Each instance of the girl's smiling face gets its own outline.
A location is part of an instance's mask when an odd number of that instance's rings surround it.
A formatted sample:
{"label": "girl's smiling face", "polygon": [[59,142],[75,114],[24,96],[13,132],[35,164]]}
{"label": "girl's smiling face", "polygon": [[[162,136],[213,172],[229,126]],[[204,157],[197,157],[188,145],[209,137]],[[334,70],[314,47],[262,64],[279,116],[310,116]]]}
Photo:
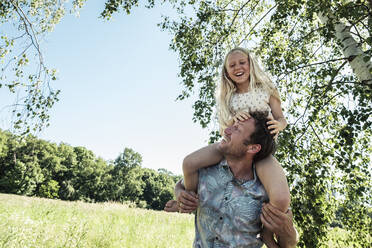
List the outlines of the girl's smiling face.
{"label": "girl's smiling face", "polygon": [[248,57],[248,56],[243,53],[239,51],[235,51],[229,55],[228,56],[225,66],[227,73],[231,80],[235,83],[238,90],[244,90],[244,88],[248,87],[249,84],[250,68]]}

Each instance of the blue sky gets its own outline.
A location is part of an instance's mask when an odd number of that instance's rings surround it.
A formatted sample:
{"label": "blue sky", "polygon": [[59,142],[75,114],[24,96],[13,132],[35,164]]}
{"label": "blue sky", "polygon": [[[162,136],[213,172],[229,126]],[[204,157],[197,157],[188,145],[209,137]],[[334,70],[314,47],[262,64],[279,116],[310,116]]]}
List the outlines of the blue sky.
{"label": "blue sky", "polygon": [[[203,129],[192,121],[192,100],[182,101],[174,101],[182,89],[180,83],[177,54],[168,49],[172,37],[167,32],[163,32],[155,25],[161,21],[161,14],[167,14],[168,10],[163,7],[150,10],[142,7],[135,8],[129,16],[122,13],[115,14],[113,20],[107,21],[97,18],[104,7],[103,2],[87,1],[86,6],[81,10],[79,18],[67,14],[42,43],[45,60],[48,67],[57,68],[59,80],[55,82],[54,87],[61,90],[60,100],[51,111],[50,126],[40,134],[40,138],[57,143],[64,142],[74,146],[84,146],[106,160],[115,158],[127,147],[131,148],[142,155],[144,167],[156,169],[165,168],[177,174],[181,174],[181,163],[185,155],[207,144],[208,130]],[[7,123],[3,120],[0,124],[3,129],[7,128]],[[0,107],[4,105],[0,97]]]}

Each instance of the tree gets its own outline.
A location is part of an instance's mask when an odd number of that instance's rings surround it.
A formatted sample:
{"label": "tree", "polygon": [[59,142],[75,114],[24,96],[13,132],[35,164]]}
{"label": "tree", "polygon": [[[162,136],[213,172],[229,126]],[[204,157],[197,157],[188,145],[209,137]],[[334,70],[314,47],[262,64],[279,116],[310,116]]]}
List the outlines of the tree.
{"label": "tree", "polygon": [[9,133],[5,133],[6,139],[6,153],[4,152],[0,158],[0,192],[34,196],[37,186],[44,180],[44,176],[38,160],[37,154],[35,152],[35,142],[36,140],[34,136],[28,136],[24,139],[20,141],[17,137]]}
{"label": "tree", "polygon": [[166,202],[173,198],[173,188],[179,177],[164,169],[157,171],[141,167],[142,159],[140,154],[129,148],[125,148],[115,161],[105,161],[101,158],[97,158],[94,153],[83,147],[72,147],[63,143],[59,145],[39,139],[31,135],[24,137],[0,130],[0,192],[67,200],[82,200],[90,202],[115,201],[122,202],[130,202],[138,207],[160,210],[164,208]]}
{"label": "tree", "polygon": [[[301,0],[297,1],[287,0],[264,1],[254,0],[230,1],[226,0],[210,1],[202,0],[178,1],[169,1],[178,12],[180,17],[173,19],[166,17],[160,26],[163,30],[171,32],[174,36],[170,46],[180,57],[180,75],[184,88],[177,99],[182,100],[196,92],[199,99],[194,102],[194,121],[204,127],[213,126],[215,104],[214,93],[224,55],[229,49],[238,46],[248,47],[260,57],[273,78],[282,96],[282,100],[290,125],[279,137],[279,149],[276,155],[287,171],[289,181],[291,185],[292,203],[297,224],[303,231],[300,242],[301,247],[316,247],[326,244],[327,234],[337,208],[344,207],[342,219],[345,228],[352,232],[347,246],[370,247],[371,219],[367,217],[371,204],[371,176],[370,161],[371,153],[372,75],[371,57],[372,53],[372,0],[360,0],[355,1],[341,0]],[[128,14],[132,8],[138,5],[138,1],[109,0],[101,16],[108,19],[122,7]],[[212,128],[211,141],[216,140],[217,132]],[[148,1],[149,7],[153,6],[154,1]]]}
{"label": "tree", "polygon": [[77,159],[77,155],[74,151],[74,148],[66,144],[62,143],[58,145],[57,155],[60,159],[60,169],[56,173],[55,180],[59,182],[59,198],[63,200],[72,200],[75,194],[75,189],[73,185],[73,182],[75,175],[73,172],[78,163]]}
{"label": "tree", "polygon": [[[50,198],[58,198],[59,185],[54,179],[55,175],[60,167],[60,158],[56,156],[57,145],[37,138],[30,135],[25,139],[29,142],[26,143],[28,149],[21,152],[24,154],[17,154],[18,156],[23,155],[31,155],[33,159],[33,166],[40,168],[40,172],[42,176],[36,185],[35,191],[32,193],[35,195]],[[27,175],[31,178],[33,176]]]}
{"label": "tree", "polygon": [[144,207],[157,210],[163,209],[167,201],[173,198],[173,190],[177,176],[164,169],[160,169],[157,173],[154,169],[141,168],[142,158],[140,154],[129,148],[125,148],[123,154],[122,152],[114,162],[114,167],[111,171],[112,179],[110,187],[113,191],[111,199],[122,202],[125,201],[130,201],[135,203],[140,207]]}
{"label": "tree", "polygon": [[133,150],[134,149],[129,148],[125,148],[123,152],[117,157],[114,163],[116,169],[123,169],[126,171],[127,171],[136,167],[140,167],[140,166],[142,162],[142,156],[138,153]]}
{"label": "tree", "polygon": [[[372,0],[276,0],[272,1],[246,0],[219,0],[215,1],[201,0],[167,0],[180,15],[174,19],[166,17],[159,27],[175,35],[169,47],[179,54],[180,62],[180,75],[184,89],[178,97],[180,101],[196,93],[198,97],[193,106],[194,112],[193,120],[203,127],[211,127],[211,141],[215,140],[218,133],[213,128],[215,103],[214,93],[224,54],[232,47],[243,46],[255,51],[271,74],[282,96],[282,101],[290,126],[279,136],[279,149],[276,155],[288,172],[288,178],[291,185],[292,203],[297,224],[303,231],[299,246],[310,247],[325,245],[327,239],[326,234],[338,208],[343,207],[342,217],[344,227],[352,233],[348,246],[370,247],[371,219],[367,217],[371,204],[371,171],[370,167],[372,150],[370,143],[371,137],[372,95],[371,90]],[[8,22],[11,16],[16,16],[25,36],[30,41],[46,32],[31,33],[25,13],[39,21],[33,27],[46,27],[51,19],[43,18],[46,13],[62,13],[56,6],[57,1],[17,1],[13,0],[0,3],[0,16],[2,23]],[[43,91],[28,91],[30,107],[15,113],[19,117],[35,116],[36,120],[47,121],[41,109],[48,109],[55,100],[44,97],[39,101],[40,94],[47,96]],[[139,4],[138,0],[107,0],[101,17],[108,19],[121,8],[128,14]],[[6,64],[14,63],[15,79],[19,78],[28,59],[19,56],[14,61],[10,55]],[[18,39],[5,37],[2,41],[0,54],[3,59]],[[22,84],[10,77],[6,85],[11,91]],[[38,86],[38,72],[29,78],[31,85]],[[74,6],[80,7],[84,0],[74,1]],[[147,7],[152,8],[156,2],[148,0]],[[36,42],[31,43],[35,52],[39,55]],[[49,11],[37,11],[36,5]],[[16,121],[16,126],[23,123]]]}
{"label": "tree", "polygon": [[166,202],[173,198],[174,180],[173,182],[172,177],[164,173],[160,173],[150,169],[143,169],[142,181],[146,184],[143,191],[143,200],[147,202],[147,207],[151,209],[160,210],[164,209]]}
{"label": "tree", "polygon": [[111,183],[112,195],[113,200],[122,202],[125,201],[132,201],[139,204],[140,197],[143,193],[144,183],[141,178],[142,176],[142,171],[140,167],[142,162],[142,157],[140,154],[129,148],[125,148],[123,153],[120,154],[114,162],[114,167],[111,171],[112,179]]}
{"label": "tree", "polygon": [[[0,26],[2,30],[8,30],[9,32],[0,31],[0,63],[1,67],[0,78],[0,87],[8,88],[9,92],[15,94],[15,103],[10,106],[13,118],[12,120],[14,129],[23,135],[34,131],[38,131],[48,125],[49,117],[49,110],[58,100],[59,90],[54,90],[51,84],[51,82],[57,79],[56,70],[49,68],[43,58],[42,47],[42,43],[43,39],[47,33],[52,31],[54,27],[61,19],[65,15],[66,10],[78,14],[78,10],[82,7],[86,0],[75,0],[68,5],[66,0],[48,0],[44,1],[36,0],[2,0],[0,3]],[[34,57],[37,58],[35,63],[30,63],[30,57],[32,62]]]}

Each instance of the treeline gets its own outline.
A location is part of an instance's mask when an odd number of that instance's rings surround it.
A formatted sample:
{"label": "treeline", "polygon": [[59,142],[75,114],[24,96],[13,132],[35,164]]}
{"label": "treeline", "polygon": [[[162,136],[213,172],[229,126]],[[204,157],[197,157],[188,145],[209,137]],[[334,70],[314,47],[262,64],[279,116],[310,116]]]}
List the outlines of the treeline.
{"label": "treeline", "polygon": [[74,147],[62,143],[58,145],[54,143],[39,139],[30,135],[22,139],[14,134],[0,130],[0,192],[73,201],[78,200],[93,202],[113,201],[122,202],[132,202],[138,207],[154,209],[158,210],[162,209],[167,201],[173,198],[173,188],[179,177],[164,169],[155,170],[141,167],[142,159],[141,155],[131,149],[127,148],[113,161],[106,161],[98,157],[92,152],[83,147]]}

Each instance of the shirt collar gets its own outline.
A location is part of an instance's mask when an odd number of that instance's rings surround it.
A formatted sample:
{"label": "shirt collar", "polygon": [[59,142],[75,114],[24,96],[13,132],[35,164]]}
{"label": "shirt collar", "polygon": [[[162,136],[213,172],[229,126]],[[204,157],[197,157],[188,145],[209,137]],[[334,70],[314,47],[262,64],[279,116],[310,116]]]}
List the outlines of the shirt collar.
{"label": "shirt collar", "polygon": [[257,178],[255,166],[254,162],[252,165],[253,173],[253,179],[251,180],[240,180],[236,179],[232,173],[230,168],[226,160],[227,159],[225,159],[220,162],[220,166],[229,176],[231,180],[236,182],[237,184],[242,186],[246,188],[250,188],[256,182]]}

